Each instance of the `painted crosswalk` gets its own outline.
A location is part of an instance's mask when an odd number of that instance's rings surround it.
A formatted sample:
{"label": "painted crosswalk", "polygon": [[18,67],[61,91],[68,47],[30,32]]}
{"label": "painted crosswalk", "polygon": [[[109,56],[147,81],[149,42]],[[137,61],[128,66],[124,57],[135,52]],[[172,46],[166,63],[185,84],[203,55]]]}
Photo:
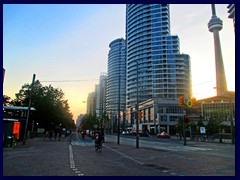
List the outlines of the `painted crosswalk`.
{"label": "painted crosswalk", "polygon": [[86,146],[90,146],[94,145],[94,141],[86,141],[88,140],[81,141],[77,140],[73,140],[72,142],[71,140],[71,145],[75,145]]}

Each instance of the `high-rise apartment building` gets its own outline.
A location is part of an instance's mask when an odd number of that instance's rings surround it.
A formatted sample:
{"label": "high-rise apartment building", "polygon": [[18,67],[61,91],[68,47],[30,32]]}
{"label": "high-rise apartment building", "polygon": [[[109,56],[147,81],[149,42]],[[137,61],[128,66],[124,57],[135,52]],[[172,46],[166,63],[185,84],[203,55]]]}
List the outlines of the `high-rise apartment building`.
{"label": "high-rise apartment building", "polygon": [[191,81],[190,58],[188,54],[180,54],[179,41],[178,36],[172,36],[170,33],[169,4],[128,4],[126,7],[126,64],[126,102],[127,107],[133,107],[137,102],[137,97],[140,103],[149,99],[170,100],[177,102],[178,98],[182,95],[186,98],[191,98]]}
{"label": "high-rise apartment building", "polygon": [[109,44],[109,48],[110,48],[108,56],[108,67],[107,88],[107,111],[110,116],[118,114],[118,110],[122,111],[125,109],[126,103],[126,59],[125,44],[125,40],[122,38],[118,38],[120,39],[116,39]]}
{"label": "high-rise apartment building", "polygon": [[235,4],[230,4],[227,6],[229,15],[228,18],[229,18],[233,19],[234,29],[235,32]]}
{"label": "high-rise apartment building", "polygon": [[106,113],[106,95],[107,79],[107,73],[101,73],[100,75],[98,87],[97,85],[95,89],[96,97],[96,115],[98,116],[102,116],[105,111]]}
{"label": "high-rise apartment building", "polygon": [[96,93],[94,92],[92,92],[88,94],[87,103],[87,114],[90,114],[95,115],[96,113]]}

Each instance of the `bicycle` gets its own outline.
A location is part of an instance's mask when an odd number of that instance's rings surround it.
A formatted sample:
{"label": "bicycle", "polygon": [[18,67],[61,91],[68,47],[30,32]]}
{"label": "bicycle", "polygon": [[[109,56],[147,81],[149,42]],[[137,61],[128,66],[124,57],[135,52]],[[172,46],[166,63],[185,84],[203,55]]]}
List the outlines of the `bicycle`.
{"label": "bicycle", "polygon": [[97,152],[101,152],[102,150],[102,143],[100,143],[96,141],[95,142],[95,151]]}

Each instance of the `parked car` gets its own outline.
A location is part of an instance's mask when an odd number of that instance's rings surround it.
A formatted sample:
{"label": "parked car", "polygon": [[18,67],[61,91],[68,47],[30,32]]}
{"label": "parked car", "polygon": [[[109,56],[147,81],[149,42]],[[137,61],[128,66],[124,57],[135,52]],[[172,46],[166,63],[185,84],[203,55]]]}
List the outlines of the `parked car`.
{"label": "parked car", "polygon": [[128,133],[128,131],[122,131],[122,135],[127,135]]}
{"label": "parked car", "polygon": [[170,135],[168,134],[169,133],[163,132],[159,134],[157,134],[158,139],[159,138],[170,138]]}

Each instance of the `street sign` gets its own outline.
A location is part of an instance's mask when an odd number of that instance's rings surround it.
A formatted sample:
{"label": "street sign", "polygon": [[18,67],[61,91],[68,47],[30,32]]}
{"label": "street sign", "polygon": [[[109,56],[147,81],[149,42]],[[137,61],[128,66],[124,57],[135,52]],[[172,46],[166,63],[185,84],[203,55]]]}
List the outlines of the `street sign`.
{"label": "street sign", "polygon": [[205,127],[200,127],[200,134],[205,134],[206,132],[206,131]]}
{"label": "street sign", "polygon": [[12,132],[13,135],[16,135],[16,138],[19,139],[20,133],[20,122],[14,122]]}

